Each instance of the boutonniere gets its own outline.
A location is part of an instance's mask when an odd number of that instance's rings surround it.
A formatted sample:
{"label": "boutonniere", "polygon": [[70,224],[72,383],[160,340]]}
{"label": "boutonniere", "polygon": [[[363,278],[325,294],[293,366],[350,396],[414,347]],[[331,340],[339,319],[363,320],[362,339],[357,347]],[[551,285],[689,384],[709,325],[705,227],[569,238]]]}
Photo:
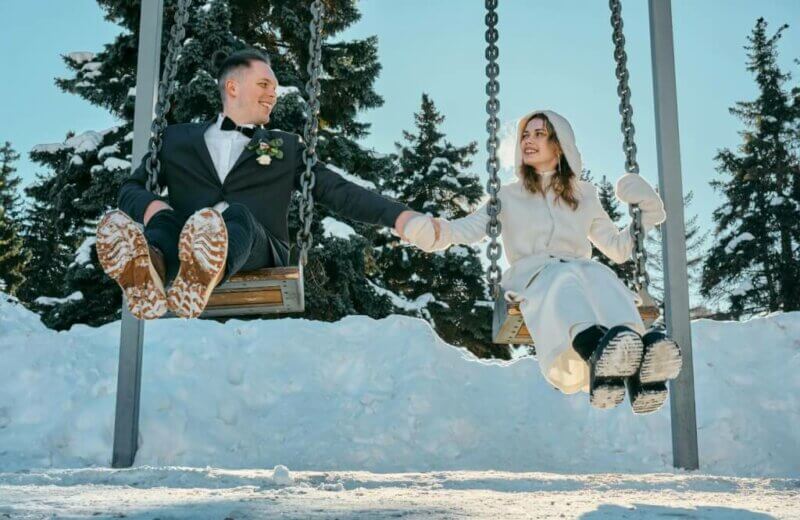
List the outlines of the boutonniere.
{"label": "boutonniere", "polygon": [[264,166],[271,164],[273,158],[279,159],[283,159],[283,151],[280,149],[283,143],[281,138],[277,138],[272,140],[268,140],[260,139],[255,143],[248,145],[247,149],[255,152],[258,155],[256,159],[258,163]]}

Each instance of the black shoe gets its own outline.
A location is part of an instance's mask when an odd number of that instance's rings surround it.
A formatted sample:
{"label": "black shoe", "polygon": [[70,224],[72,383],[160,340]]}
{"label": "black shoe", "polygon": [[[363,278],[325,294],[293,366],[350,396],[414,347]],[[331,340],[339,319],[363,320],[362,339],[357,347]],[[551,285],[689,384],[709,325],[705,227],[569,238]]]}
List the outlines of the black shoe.
{"label": "black shoe", "polygon": [[636,332],[626,326],[616,326],[605,332],[588,361],[590,366],[590,403],[597,408],[605,409],[614,407],[621,403],[625,394],[624,378],[635,374],[641,363],[643,348],[642,340]]}

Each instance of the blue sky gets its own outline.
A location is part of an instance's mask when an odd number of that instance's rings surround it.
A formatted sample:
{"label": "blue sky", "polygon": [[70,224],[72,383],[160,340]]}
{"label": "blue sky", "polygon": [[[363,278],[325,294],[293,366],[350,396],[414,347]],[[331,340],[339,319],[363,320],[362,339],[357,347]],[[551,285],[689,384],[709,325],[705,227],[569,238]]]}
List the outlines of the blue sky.
{"label": "blue sky", "polygon": [[[530,0],[500,0],[500,47],[501,119],[507,122],[532,109],[549,108],[561,113],[572,122],[585,165],[597,175],[605,174],[615,179],[622,172],[623,160],[608,8],[606,0],[564,0],[557,2]],[[386,99],[383,107],[362,114],[361,119],[372,123],[372,134],[363,143],[381,152],[391,152],[403,129],[411,129],[422,91],[429,93],[447,119],[443,126],[449,140],[458,145],[477,139],[482,149],[485,141],[484,42],[483,1],[474,0],[362,0],[362,19],[342,36],[348,38],[379,35],[379,57],[384,68],[375,88]],[[716,176],[713,158],[719,148],[738,146],[740,123],[727,112],[735,101],[755,98],[756,86],[745,66],[745,40],[760,15],[766,18],[772,31],[785,22],[791,24],[781,41],[780,65],[800,80],[798,67],[792,60],[800,56],[800,3],[796,0],[672,0],[684,190],[694,190],[696,202],[688,214],[699,214],[702,226],[711,227],[711,212],[720,202],[707,183]],[[67,131],[101,130],[115,123],[110,115],[75,96],[62,94],[52,81],[67,71],[58,55],[73,51],[97,51],[120,30],[106,21],[94,0],[34,0],[19,3],[0,0],[0,62],[6,81],[0,83],[0,140],[10,140],[23,157],[18,166],[26,185],[41,168],[27,161],[27,153],[34,144],[62,141]],[[656,183],[655,140],[647,1],[622,0],[640,169],[651,182]],[[486,156],[482,150],[472,170],[482,174]]]}

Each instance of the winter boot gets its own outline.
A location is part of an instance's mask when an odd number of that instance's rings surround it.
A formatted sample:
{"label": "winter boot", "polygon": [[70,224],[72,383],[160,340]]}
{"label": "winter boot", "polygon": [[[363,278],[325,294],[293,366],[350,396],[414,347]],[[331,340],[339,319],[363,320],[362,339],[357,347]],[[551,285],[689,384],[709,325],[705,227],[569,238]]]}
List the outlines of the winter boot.
{"label": "winter boot", "polygon": [[96,247],[98,259],[106,274],[118,283],[126,297],[130,313],[138,319],[146,320],[155,319],[163,315],[167,309],[166,294],[164,288],[165,270],[164,257],[158,249],[148,245],[147,241],[139,226],[123,212],[119,210],[114,210],[105,214],[98,225],[96,232]]}
{"label": "winter boot", "polygon": [[632,408],[635,414],[644,414],[656,411],[663,405],[669,395],[666,381],[676,378],[679,374],[682,366],[682,358],[680,349],[674,341],[666,336],[663,330],[657,329],[652,329],[643,337],[644,353],[640,369],[637,373],[626,379],[626,383]]}
{"label": "winter boot", "polygon": [[[638,334],[626,327],[615,327],[609,330],[601,326],[595,325],[576,335],[572,345],[574,349],[590,366],[590,402],[594,407],[603,409],[612,408],[621,403],[624,398],[625,390],[624,378],[637,368],[640,360],[642,348]],[[635,359],[635,365],[632,361],[628,359]],[[629,365],[634,365],[632,370]]]}
{"label": "winter boot", "polygon": [[167,306],[176,316],[187,318],[197,317],[203,312],[214,289],[224,276],[228,246],[228,234],[223,218],[216,210],[206,208],[198,211],[187,220],[180,235],[179,246],[180,269],[167,294]]}

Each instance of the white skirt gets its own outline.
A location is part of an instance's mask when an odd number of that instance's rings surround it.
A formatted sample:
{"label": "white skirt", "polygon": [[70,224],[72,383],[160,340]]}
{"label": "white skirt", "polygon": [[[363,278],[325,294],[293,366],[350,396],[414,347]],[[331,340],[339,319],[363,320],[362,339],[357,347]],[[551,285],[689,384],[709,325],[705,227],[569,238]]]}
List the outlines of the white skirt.
{"label": "white skirt", "polygon": [[520,305],[521,312],[534,340],[540,369],[547,381],[566,394],[589,390],[589,366],[572,347],[572,340],[576,334],[594,324],[609,327],[625,325],[642,334],[645,330],[636,306],[636,297],[622,282],[611,269],[594,260],[556,262],[546,266],[520,294],[524,299]]}

